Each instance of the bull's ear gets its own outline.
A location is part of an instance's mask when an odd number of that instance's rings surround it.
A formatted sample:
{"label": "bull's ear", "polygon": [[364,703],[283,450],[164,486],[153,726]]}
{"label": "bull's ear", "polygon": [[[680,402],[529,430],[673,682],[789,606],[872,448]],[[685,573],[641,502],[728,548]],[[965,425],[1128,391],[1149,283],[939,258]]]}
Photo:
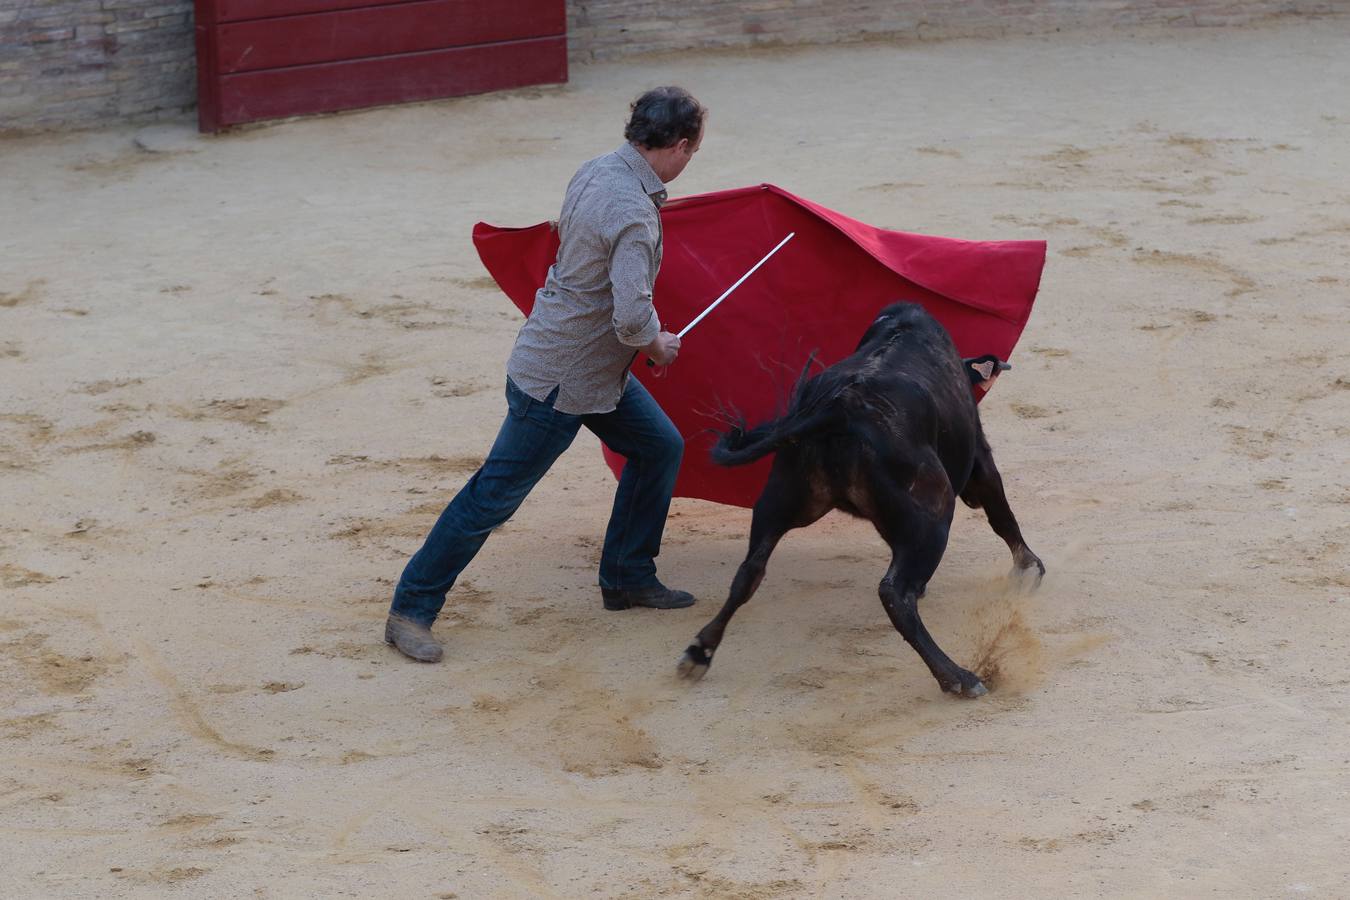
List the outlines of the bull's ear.
{"label": "bull's ear", "polygon": [[997,363],[994,361],[985,361],[970,364],[972,369],[979,375],[979,381],[983,382],[988,380],[993,376]]}

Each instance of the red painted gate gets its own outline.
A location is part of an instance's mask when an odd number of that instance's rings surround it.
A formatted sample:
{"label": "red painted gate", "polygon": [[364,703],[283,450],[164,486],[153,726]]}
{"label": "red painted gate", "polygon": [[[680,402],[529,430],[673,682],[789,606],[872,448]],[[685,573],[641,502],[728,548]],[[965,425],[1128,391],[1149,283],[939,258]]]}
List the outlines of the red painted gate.
{"label": "red painted gate", "polygon": [[565,0],[222,0],[195,0],[200,131],[208,132],[256,120],[477,93],[567,80]]}

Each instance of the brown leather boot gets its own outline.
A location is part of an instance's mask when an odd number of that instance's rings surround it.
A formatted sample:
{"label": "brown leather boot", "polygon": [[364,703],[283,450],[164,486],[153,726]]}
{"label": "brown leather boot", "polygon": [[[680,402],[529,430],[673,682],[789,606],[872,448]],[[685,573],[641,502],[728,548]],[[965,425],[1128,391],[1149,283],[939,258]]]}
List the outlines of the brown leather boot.
{"label": "brown leather boot", "polygon": [[408,657],[419,661],[431,663],[439,662],[443,656],[443,647],[431,633],[429,627],[401,616],[390,614],[386,623],[384,639]]}

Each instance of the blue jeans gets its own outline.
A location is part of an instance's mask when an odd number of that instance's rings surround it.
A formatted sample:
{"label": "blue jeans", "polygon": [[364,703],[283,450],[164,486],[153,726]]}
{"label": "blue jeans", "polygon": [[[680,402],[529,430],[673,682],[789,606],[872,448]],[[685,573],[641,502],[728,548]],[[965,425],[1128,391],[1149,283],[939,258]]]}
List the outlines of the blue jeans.
{"label": "blue jeans", "polygon": [[444,510],[422,546],[406,565],[394,594],[390,612],[429,626],[441,611],[448,591],[482,546],[490,532],[508,520],[584,425],[612,450],[625,457],[601,556],[599,581],[602,588],[627,589],[657,585],[655,564],[684,447],[683,439],[669,418],[637,379],[630,377],[615,411],[581,416],[558,412],[552,407],[557,391],[544,402],[532,399],[507,378],[506,391],[508,413],[486,460]]}

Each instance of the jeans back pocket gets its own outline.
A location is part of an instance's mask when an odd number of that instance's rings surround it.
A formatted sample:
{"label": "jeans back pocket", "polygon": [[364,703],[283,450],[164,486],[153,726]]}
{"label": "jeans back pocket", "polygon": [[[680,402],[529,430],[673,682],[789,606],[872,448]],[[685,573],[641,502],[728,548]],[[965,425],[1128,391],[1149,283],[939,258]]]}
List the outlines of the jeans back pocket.
{"label": "jeans back pocket", "polygon": [[509,413],[517,418],[525,418],[530,408],[536,401],[524,392],[508,377],[506,383],[506,397]]}

